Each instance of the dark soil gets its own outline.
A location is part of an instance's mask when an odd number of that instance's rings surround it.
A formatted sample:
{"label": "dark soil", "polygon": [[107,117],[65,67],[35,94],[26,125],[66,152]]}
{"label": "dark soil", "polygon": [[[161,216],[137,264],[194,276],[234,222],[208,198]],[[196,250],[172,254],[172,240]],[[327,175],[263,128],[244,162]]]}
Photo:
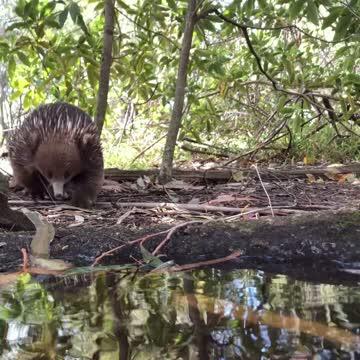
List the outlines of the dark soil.
{"label": "dark soil", "polygon": [[[324,180],[308,183],[305,179],[277,180],[263,184],[270,197],[275,217],[271,217],[267,197],[260,182],[251,179],[246,182],[208,185],[174,183],[165,189],[145,179],[136,183],[124,183],[106,182],[97,207],[91,211],[84,211],[59,204],[33,203],[20,193],[10,192],[9,203],[13,208],[25,206],[40,213],[55,226],[56,234],[51,246],[51,257],[66,260],[77,266],[91,265],[97,257],[107,251],[148,234],[152,234],[187,221],[212,221],[205,223],[193,224],[177,229],[160,252],[162,261],[173,260],[177,265],[188,264],[225,257],[237,250],[241,250],[242,256],[221,265],[242,268],[258,268],[273,272],[280,272],[314,280],[334,282],[340,280],[358,280],[360,276],[343,271],[351,269],[357,271],[360,267],[360,186],[344,182]],[[0,233],[0,271],[4,272],[17,269],[22,263],[21,247],[29,249],[32,232],[14,232],[5,230]],[[101,265],[133,263],[141,263],[143,259],[139,244],[126,246],[101,260]],[[254,211],[247,215],[242,216],[238,213],[202,210],[200,205],[242,208],[243,212]],[[157,202],[159,206],[151,208],[129,208],[118,205],[128,202]],[[143,246],[152,252],[166,234],[144,241]],[[199,205],[199,210],[177,209],[177,203]],[[161,202],[174,203],[174,208],[163,208]]]}

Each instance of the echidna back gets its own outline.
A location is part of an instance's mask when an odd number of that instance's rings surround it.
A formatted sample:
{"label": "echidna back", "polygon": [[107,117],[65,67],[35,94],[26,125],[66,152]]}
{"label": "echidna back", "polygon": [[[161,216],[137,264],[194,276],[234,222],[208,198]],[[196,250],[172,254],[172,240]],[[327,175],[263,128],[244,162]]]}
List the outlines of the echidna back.
{"label": "echidna back", "polygon": [[40,142],[45,143],[52,143],[57,139],[64,143],[69,142],[73,142],[83,138],[85,134],[89,135],[94,139],[91,143],[93,152],[101,154],[101,147],[96,125],[92,120],[91,117],[79,108],[70,104],[58,102],[60,103],[46,104],[38,107],[29,114],[21,125],[9,138],[9,152],[10,160],[14,163],[25,165],[31,163],[33,159],[34,151]]}
{"label": "echidna back", "polygon": [[40,106],[28,115],[21,127],[25,130],[40,132],[42,139],[58,134],[67,134],[72,138],[77,137],[81,132],[96,131],[96,126],[89,115],[77,107],[66,103],[56,103],[52,104],[48,104]]}

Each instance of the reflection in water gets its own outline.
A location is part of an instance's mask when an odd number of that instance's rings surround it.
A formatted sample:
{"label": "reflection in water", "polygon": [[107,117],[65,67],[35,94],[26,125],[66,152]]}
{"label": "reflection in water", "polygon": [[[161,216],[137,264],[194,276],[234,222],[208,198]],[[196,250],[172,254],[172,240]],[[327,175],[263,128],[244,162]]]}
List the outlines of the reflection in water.
{"label": "reflection in water", "polygon": [[360,357],[360,288],[302,282],[283,276],[275,276],[258,271],[239,270],[230,272],[209,269],[185,273],[140,275],[132,273],[95,273],[82,278],[67,278],[63,281],[40,283],[25,275],[10,289],[0,291],[0,359],[266,359],[350,359]]}

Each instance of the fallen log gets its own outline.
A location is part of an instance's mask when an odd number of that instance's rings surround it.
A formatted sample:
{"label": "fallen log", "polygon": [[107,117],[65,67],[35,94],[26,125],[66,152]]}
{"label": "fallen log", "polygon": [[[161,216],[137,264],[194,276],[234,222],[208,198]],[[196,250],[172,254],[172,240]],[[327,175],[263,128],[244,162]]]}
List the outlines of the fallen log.
{"label": "fallen log", "polygon": [[[302,167],[290,167],[274,169],[258,167],[258,169],[263,179],[287,179],[292,178],[305,177],[309,174],[316,176],[322,176],[326,174],[346,174],[351,173],[356,175],[360,175],[360,164],[354,162],[354,164],[338,166]],[[181,180],[195,182],[227,182],[236,179],[239,175],[257,177],[256,169],[249,167],[251,168],[233,168],[202,170],[193,170],[173,169],[173,178]],[[140,177],[147,176],[151,178],[157,178],[159,171],[158,169],[138,170],[123,170],[115,168],[109,168],[105,170],[105,178],[116,181],[134,181]]]}

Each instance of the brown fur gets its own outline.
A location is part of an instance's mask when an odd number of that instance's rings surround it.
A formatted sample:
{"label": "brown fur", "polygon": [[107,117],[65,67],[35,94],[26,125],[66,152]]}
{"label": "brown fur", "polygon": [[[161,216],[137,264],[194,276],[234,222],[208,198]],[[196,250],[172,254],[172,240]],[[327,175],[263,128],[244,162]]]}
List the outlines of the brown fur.
{"label": "brown fur", "polygon": [[70,195],[72,204],[76,206],[87,208],[92,206],[103,183],[103,160],[100,142],[96,127],[88,115],[76,107],[68,104],[58,103],[43,106],[33,111],[25,120],[21,127],[14,133],[9,143],[9,155],[16,183],[23,186],[32,196],[43,198],[47,193],[51,198],[55,195],[62,196]]}

